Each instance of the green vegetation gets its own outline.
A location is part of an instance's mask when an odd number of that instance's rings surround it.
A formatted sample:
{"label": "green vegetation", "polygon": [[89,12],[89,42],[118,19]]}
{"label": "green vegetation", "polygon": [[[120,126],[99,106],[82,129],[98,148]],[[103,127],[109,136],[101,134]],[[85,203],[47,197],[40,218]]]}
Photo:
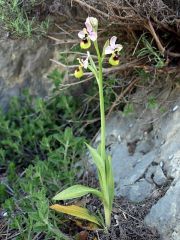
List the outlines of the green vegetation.
{"label": "green vegetation", "polygon": [[[8,213],[8,219],[9,229],[15,229],[19,235],[15,238],[18,240],[25,239],[31,239],[38,234],[42,235],[47,239],[65,239],[61,231],[66,224],[66,220],[49,209],[50,201],[57,192],[77,182],[77,169],[73,165],[80,159],[86,149],[84,145],[85,139],[91,138],[97,131],[99,127],[99,120],[95,120],[99,118],[99,102],[97,94],[97,84],[93,79],[87,83],[88,87],[84,94],[73,97],[69,90],[60,92],[63,75],[58,70],[54,70],[49,76],[55,85],[54,93],[51,98],[45,101],[39,98],[34,100],[26,90],[22,99],[20,100],[13,98],[11,102],[9,110],[6,114],[0,112],[0,169],[2,176],[0,186],[0,202],[2,206]],[[115,88],[112,87],[118,84],[114,77],[105,81],[106,87],[106,96],[105,109],[108,110],[116,96]],[[95,130],[92,124],[94,119],[97,127]]]}
{"label": "green vegetation", "polygon": [[127,116],[130,114],[134,113],[134,107],[132,103],[127,103],[125,107],[124,108],[123,113],[126,117]]}
{"label": "green vegetation", "polygon": [[144,47],[139,50],[138,53],[138,57],[140,57],[147,56],[149,60],[149,62],[153,64],[156,68],[160,68],[165,66],[165,60],[163,55],[158,51],[156,47],[153,46],[153,40],[150,40],[143,34],[140,39],[144,46]]}
{"label": "green vegetation", "polygon": [[[0,199],[2,206],[8,211],[9,225],[10,229],[15,229],[20,233],[16,239],[32,239],[37,234],[43,234],[48,239],[64,239],[63,235],[60,231],[58,226],[63,224],[59,216],[56,218],[55,214],[49,210],[49,201],[56,192],[75,182],[75,177],[77,169],[75,169],[74,164],[84,152],[84,137],[73,136],[78,124],[68,123],[68,119],[72,119],[72,115],[78,119],[79,109],[80,103],[68,94],[58,95],[48,101],[44,101],[38,98],[32,105],[32,99],[27,92],[25,92],[23,101],[13,99],[8,113],[5,115],[1,112],[0,121],[0,170],[5,177],[1,178],[0,191]],[[56,79],[57,73],[52,74]]]}
{"label": "green vegetation", "polygon": [[150,109],[154,109],[158,107],[158,103],[155,97],[154,96],[150,96],[148,99],[147,103],[147,107]]}
{"label": "green vegetation", "polygon": [[25,5],[24,1],[16,0],[0,0],[0,22],[2,26],[3,27],[13,35],[17,36],[26,37],[31,37],[33,33],[34,34],[38,36],[44,34],[48,31],[50,24],[50,22],[48,18],[44,18],[44,20],[40,22],[36,16],[36,13],[35,8],[36,10],[37,6],[43,6],[41,5],[45,2],[44,1],[34,0],[28,1],[28,5]]}
{"label": "green vegetation", "polygon": [[[35,100],[25,91],[22,100],[12,99],[9,110],[6,114],[0,113],[0,171],[2,175],[0,185],[0,202],[3,208],[8,214],[7,218],[10,230],[14,229],[18,233],[16,240],[30,240],[39,235],[46,239],[67,239],[60,230],[66,229],[66,225],[67,219],[48,208],[52,204],[51,200],[54,195],[67,187],[77,183],[77,168],[74,167],[76,162],[80,160],[86,149],[84,145],[85,139],[91,138],[97,131],[100,125],[99,114],[99,102],[97,90],[97,82],[93,79],[86,83],[86,90],[84,95],[75,97],[68,91],[64,90],[60,92],[63,75],[58,70],[54,70],[49,76],[55,85],[54,96],[47,100],[43,100],[39,98]],[[107,113],[110,107],[117,97],[121,89],[120,82],[116,76],[112,76],[104,80],[105,102],[105,112]],[[124,111],[125,116],[134,112],[133,104],[127,102]],[[148,108],[154,109],[158,105],[153,97],[148,99]],[[148,73],[142,71],[137,74],[145,81],[150,77]],[[94,121],[96,124],[96,129],[92,126]],[[64,60],[68,58],[64,57]]]}

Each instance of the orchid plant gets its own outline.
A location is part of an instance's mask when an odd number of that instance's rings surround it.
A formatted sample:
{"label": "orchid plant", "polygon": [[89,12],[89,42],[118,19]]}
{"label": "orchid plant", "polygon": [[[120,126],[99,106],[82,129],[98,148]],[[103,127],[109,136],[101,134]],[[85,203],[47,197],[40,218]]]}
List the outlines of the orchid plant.
{"label": "orchid plant", "polygon": [[111,156],[106,153],[105,134],[105,115],[104,106],[103,83],[103,62],[106,55],[110,54],[109,63],[114,66],[118,65],[120,62],[120,52],[123,48],[121,44],[116,44],[117,38],[116,36],[111,37],[111,39],[106,41],[101,54],[98,44],[97,40],[98,20],[93,17],[87,17],[85,24],[85,28],[77,34],[81,40],[80,45],[81,49],[89,49],[93,43],[95,48],[98,59],[98,65],[97,67],[89,51],[87,52],[87,56],[84,60],[82,59],[78,59],[79,65],[77,69],[75,70],[74,75],[77,78],[81,78],[84,74],[83,69],[89,69],[93,73],[97,81],[98,86],[99,90],[100,108],[101,122],[101,140],[100,144],[97,149],[94,148],[87,144],[86,144],[92,156],[93,161],[97,168],[100,190],[81,185],[75,185],[68,188],[57,194],[52,200],[66,200],[81,197],[88,194],[92,194],[99,198],[102,203],[104,208],[105,224],[100,220],[101,218],[92,214],[85,208],[73,205],[65,206],[57,204],[52,205],[50,208],[60,212],[64,213],[83,219],[87,220],[96,224],[100,227],[104,226],[109,229],[111,222],[111,218],[112,208],[114,197],[114,179],[113,175],[112,168]]}

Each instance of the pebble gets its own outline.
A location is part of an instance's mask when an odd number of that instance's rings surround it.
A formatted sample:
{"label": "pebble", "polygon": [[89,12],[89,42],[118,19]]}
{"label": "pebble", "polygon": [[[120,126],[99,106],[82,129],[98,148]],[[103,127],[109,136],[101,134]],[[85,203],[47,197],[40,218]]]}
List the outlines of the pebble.
{"label": "pebble", "polygon": [[174,156],[174,154],[171,155],[167,158],[170,160],[172,160]]}
{"label": "pebble", "polygon": [[175,106],[174,107],[172,110],[174,112],[180,107],[177,105]]}

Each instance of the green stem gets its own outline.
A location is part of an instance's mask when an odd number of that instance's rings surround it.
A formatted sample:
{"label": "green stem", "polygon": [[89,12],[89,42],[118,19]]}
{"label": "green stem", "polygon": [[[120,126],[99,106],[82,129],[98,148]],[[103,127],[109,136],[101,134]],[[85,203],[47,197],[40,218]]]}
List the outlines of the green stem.
{"label": "green stem", "polygon": [[105,117],[104,102],[103,87],[102,70],[102,63],[100,63],[99,66],[99,92],[100,102],[100,106],[101,122],[101,155],[104,160],[105,160]]}
{"label": "green stem", "polygon": [[104,209],[105,219],[106,227],[109,228],[111,224],[111,211],[108,206],[104,205]]}
{"label": "green stem", "polygon": [[97,42],[98,41],[94,42],[94,45],[97,53],[99,66],[97,74],[98,76],[97,80],[99,89],[100,108],[101,122],[101,156],[104,161],[105,171],[106,180],[106,184],[102,190],[103,194],[104,194],[105,202],[103,203],[104,207],[104,210],[106,227],[109,228],[111,223],[111,208],[112,210],[111,201],[109,193],[108,183],[110,179],[107,179],[107,172],[109,171],[108,166],[108,160],[106,156],[105,145],[106,130],[105,127],[105,110],[104,103],[103,86],[103,82],[102,65],[103,59],[101,56],[98,46]]}
{"label": "green stem", "polygon": [[102,61],[98,46],[97,42],[94,42],[94,44],[98,57],[99,68],[98,75],[98,84],[99,90],[100,106],[101,123],[101,155],[105,162],[105,115],[104,102],[103,87],[103,83],[102,66]]}

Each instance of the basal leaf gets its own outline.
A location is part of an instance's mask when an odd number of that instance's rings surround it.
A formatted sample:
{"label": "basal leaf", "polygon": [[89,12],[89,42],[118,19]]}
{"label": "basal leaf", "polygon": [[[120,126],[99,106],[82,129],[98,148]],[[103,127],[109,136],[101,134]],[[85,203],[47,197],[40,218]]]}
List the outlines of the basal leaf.
{"label": "basal leaf", "polygon": [[57,204],[50,206],[50,208],[59,212],[71,215],[72,216],[82,219],[87,220],[96,224],[100,226],[101,226],[101,225],[97,217],[93,215],[92,216],[86,208],[83,208],[75,205],[65,206]]}
{"label": "basal leaf", "polygon": [[53,196],[53,200],[65,200],[81,197],[85,195],[90,193],[95,195],[101,199],[102,199],[102,195],[100,191],[97,190],[86,186],[80,185],[75,185],[73,186],[72,186],[64,190],[58,194],[54,197]]}
{"label": "basal leaf", "polygon": [[101,156],[101,144],[100,142],[97,148],[97,151],[100,156]]}
{"label": "basal leaf", "polygon": [[90,145],[86,144],[92,156],[94,162],[100,172],[103,170],[104,172],[105,168],[105,165],[103,160],[99,154],[98,154],[97,150],[91,147]]}
{"label": "basal leaf", "polygon": [[107,167],[106,172],[106,179],[108,187],[109,203],[111,207],[114,197],[114,178],[112,168],[112,159],[110,155],[108,157],[107,155],[106,163]]}
{"label": "basal leaf", "polygon": [[109,201],[108,196],[108,194],[106,190],[107,188],[106,176],[105,163],[104,159],[100,156],[96,149],[93,148],[87,144],[86,144],[92,156],[94,162],[98,170],[98,175],[101,188],[101,189],[103,196],[103,200],[107,202]]}

